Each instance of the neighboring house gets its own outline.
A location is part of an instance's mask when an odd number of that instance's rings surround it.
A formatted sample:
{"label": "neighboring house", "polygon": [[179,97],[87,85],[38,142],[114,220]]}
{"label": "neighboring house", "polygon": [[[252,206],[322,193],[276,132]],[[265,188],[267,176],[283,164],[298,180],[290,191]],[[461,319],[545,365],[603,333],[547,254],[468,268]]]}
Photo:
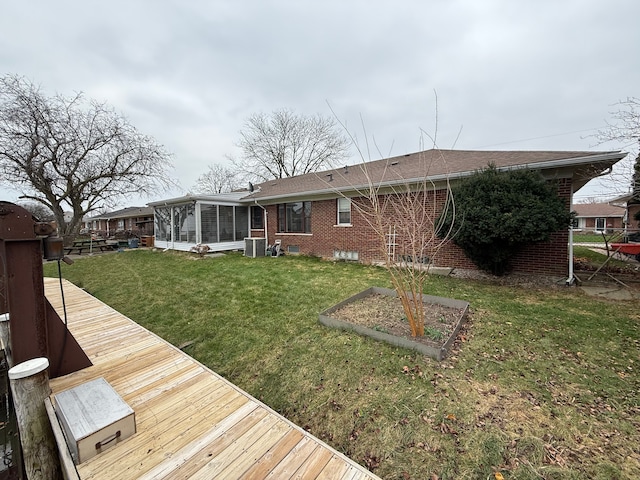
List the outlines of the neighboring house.
{"label": "neighboring house", "polygon": [[[427,183],[442,203],[448,181],[452,184],[492,164],[499,169],[518,169],[527,168],[540,171],[544,177],[557,182],[559,196],[565,199],[569,210],[573,193],[627,155],[621,152],[487,151],[430,150],[421,152],[310,174],[271,180],[257,185],[250,191],[210,196],[188,196],[150,203],[155,209],[155,243],[156,247],[186,250],[199,243],[207,244],[212,251],[244,249],[244,237],[261,237],[268,245],[278,241],[285,252],[315,255],[326,258],[349,259],[369,263],[380,261],[381,249],[371,228],[356,208],[352,208],[352,199],[359,197],[359,191],[372,183],[380,188],[381,196],[400,186],[413,185],[420,188]],[[549,243],[530,245],[515,259],[514,270],[522,272],[561,274],[568,271],[568,230],[555,233]],[[440,266],[459,268],[476,268],[459,247],[449,242],[434,261]]]}
{"label": "neighboring house", "polygon": [[589,203],[587,204],[574,204],[573,209],[576,213],[574,221],[574,230],[583,233],[611,233],[615,231],[621,231],[625,228],[626,218],[626,207],[609,203]]}
{"label": "neighboring house", "polygon": [[640,231],[640,213],[640,203],[637,203],[632,193],[627,193],[612,200],[608,203],[625,208],[625,229],[628,234],[638,234]]}
{"label": "neighboring house", "polygon": [[125,233],[129,235],[142,236],[151,236],[154,232],[153,224],[154,214],[152,207],[129,207],[123,209],[91,217],[85,220],[85,228],[91,232],[99,234],[103,236],[110,237],[120,233]]}

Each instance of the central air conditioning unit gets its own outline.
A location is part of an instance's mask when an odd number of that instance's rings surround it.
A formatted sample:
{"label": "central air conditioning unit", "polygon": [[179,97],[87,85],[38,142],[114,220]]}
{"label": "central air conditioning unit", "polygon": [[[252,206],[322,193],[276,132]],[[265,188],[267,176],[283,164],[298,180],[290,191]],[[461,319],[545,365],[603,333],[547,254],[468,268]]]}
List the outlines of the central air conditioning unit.
{"label": "central air conditioning unit", "polygon": [[266,238],[256,237],[251,237],[249,238],[245,238],[245,246],[244,255],[248,257],[254,258],[258,257],[265,256],[266,246]]}

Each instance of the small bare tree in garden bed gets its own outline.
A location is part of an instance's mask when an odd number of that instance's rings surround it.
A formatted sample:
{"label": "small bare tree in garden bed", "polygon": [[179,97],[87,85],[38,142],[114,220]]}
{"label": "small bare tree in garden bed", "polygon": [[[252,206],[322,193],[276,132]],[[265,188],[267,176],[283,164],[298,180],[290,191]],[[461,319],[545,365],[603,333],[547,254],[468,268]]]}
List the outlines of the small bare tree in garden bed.
{"label": "small bare tree in garden bed", "polygon": [[424,152],[422,180],[399,179],[397,186],[382,186],[375,183],[369,175],[369,186],[360,192],[362,196],[351,202],[374,231],[381,256],[390,275],[392,284],[401,302],[411,329],[412,336],[424,336],[425,306],[422,299],[425,284],[434,261],[443,245],[447,242],[450,232],[439,237],[437,233],[442,229],[438,222],[442,210],[454,212],[455,206],[450,190],[448,179],[441,185],[436,185],[428,179],[430,165],[435,161],[445,161],[435,150]]}
{"label": "small bare tree in garden bed", "polygon": [[441,179],[437,185],[429,179],[431,166],[438,162],[446,162],[444,157],[437,148],[420,153],[421,173],[413,178],[403,178],[394,168],[398,162],[393,159],[387,160],[383,174],[374,178],[367,170],[366,156],[352,136],[352,140],[363,162],[350,168],[361,169],[366,179],[365,186],[355,187],[356,195],[351,198],[351,205],[366,222],[374,232],[378,252],[390,274],[392,284],[399,298],[414,337],[424,335],[425,306],[422,298],[424,287],[434,261],[442,247],[447,243],[451,233],[439,223],[443,212],[448,212],[448,217],[455,216],[455,205],[448,178]]}

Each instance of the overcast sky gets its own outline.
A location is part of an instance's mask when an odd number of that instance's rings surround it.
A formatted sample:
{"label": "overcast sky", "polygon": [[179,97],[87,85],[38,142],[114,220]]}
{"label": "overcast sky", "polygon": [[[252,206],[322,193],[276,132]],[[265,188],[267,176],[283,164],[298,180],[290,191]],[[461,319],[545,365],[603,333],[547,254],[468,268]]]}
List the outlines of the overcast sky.
{"label": "overcast sky", "polygon": [[[210,164],[227,162],[226,156],[239,157],[238,134],[250,114],[287,108],[301,114],[334,115],[361,139],[363,135],[361,120],[385,157],[419,151],[421,129],[434,136],[440,148],[516,150],[629,150],[629,146],[617,144],[598,145],[590,135],[605,126],[620,99],[640,96],[640,2],[636,0],[403,0],[275,1],[263,0],[195,1],[173,0],[138,1],[0,0],[0,72],[23,75],[49,93],[71,95],[82,90],[87,97],[109,102],[143,133],[153,136],[173,154],[175,176],[184,189],[168,196],[186,193]],[[607,193],[603,187],[590,185],[576,197]],[[0,189],[0,198],[15,202],[18,193]],[[125,201],[122,207],[159,199],[163,196]],[[627,187],[615,181],[608,184],[617,191]]]}

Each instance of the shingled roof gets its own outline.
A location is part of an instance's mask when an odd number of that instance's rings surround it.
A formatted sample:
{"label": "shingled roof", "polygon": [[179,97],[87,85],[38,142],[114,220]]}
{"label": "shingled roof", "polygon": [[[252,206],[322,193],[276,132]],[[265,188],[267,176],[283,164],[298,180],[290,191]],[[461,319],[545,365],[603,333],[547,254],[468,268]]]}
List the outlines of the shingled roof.
{"label": "shingled roof", "polygon": [[153,216],[153,208],[149,207],[142,207],[134,206],[102,214],[97,215],[89,218],[89,220],[109,220],[113,219],[126,218],[146,216]]}
{"label": "shingled roof", "polygon": [[425,151],[308,174],[272,180],[256,185],[253,192],[243,200],[267,201],[306,196],[311,197],[338,192],[344,193],[364,188],[371,184],[383,186],[390,186],[422,181],[426,178],[437,183],[447,179],[452,180],[469,176],[493,163],[498,169],[529,168],[539,170],[551,176],[560,172],[569,172],[574,179],[574,191],[591,179],[603,173],[627,154],[619,151],[590,152],[584,151],[493,151],[437,150],[433,149]]}
{"label": "shingled roof", "polygon": [[611,203],[591,203],[587,204],[574,204],[573,208],[578,217],[618,217],[623,218],[626,211],[625,207],[609,204]]}

